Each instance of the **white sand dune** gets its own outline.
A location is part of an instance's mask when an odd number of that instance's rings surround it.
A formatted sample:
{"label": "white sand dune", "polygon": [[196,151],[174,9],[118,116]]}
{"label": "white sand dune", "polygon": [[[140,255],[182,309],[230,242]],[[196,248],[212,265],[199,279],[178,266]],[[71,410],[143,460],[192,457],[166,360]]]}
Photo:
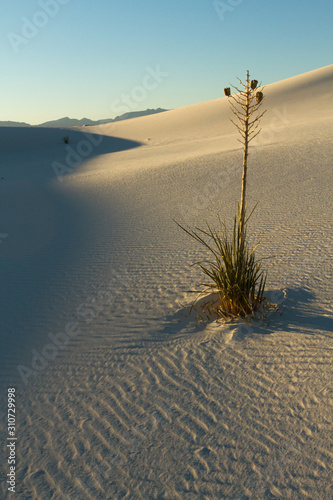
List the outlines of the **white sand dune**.
{"label": "white sand dune", "polygon": [[[202,323],[196,313],[189,316],[180,304],[188,304],[201,274],[189,265],[206,254],[172,220],[199,226],[217,220],[217,213],[230,222],[240,193],[242,150],[231,122],[229,100],[225,98],[109,125],[72,130],[0,129],[0,162],[1,350],[1,388],[17,387],[17,498],[28,499],[306,499],[332,499],[332,408],[331,391],[332,369],[332,201],[332,97],[333,65],[267,86],[262,132],[250,149],[248,195],[251,206],[259,202],[250,227],[254,242],[261,239],[258,255],[269,256],[267,295],[281,306],[263,321],[232,324]],[[1,465],[1,496],[6,499],[7,458],[2,446]],[[3,423],[1,434],[4,443],[8,433]],[[6,422],[4,401],[0,421]],[[67,147],[61,139],[67,135],[71,139]]]}

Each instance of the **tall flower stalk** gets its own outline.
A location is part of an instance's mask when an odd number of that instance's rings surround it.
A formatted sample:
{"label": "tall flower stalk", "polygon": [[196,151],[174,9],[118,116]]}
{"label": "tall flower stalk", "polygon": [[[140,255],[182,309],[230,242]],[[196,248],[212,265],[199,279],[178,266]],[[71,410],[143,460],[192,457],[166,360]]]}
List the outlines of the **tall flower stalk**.
{"label": "tall flower stalk", "polygon": [[246,213],[246,199],[247,177],[247,169],[249,144],[260,132],[260,119],[266,111],[260,113],[258,112],[263,100],[263,92],[258,90],[258,80],[250,80],[250,75],[248,70],[245,84],[238,78],[239,82],[243,89],[231,85],[238,93],[231,95],[230,88],[224,88],[225,95],[230,98],[230,104],[233,113],[237,121],[231,120],[241,135],[241,139],[237,139],[243,144],[243,166],[241,196],[239,218],[240,232],[241,238],[244,239],[244,232]]}

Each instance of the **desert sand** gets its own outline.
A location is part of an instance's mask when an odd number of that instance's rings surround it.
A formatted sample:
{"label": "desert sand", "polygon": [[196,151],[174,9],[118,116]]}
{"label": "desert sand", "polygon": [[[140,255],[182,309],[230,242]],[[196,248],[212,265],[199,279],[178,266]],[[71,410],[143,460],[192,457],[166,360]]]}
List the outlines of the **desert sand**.
{"label": "desert sand", "polygon": [[[333,65],[266,86],[261,134],[251,144],[248,177],[248,201],[251,206],[258,204],[249,227],[252,243],[262,240],[256,255],[272,257],[265,262],[268,274],[266,297],[279,306],[260,321],[231,323],[202,322],[196,312],[188,316],[188,307],[201,275],[191,264],[207,254],[173,222],[202,227],[206,221],[216,225],[218,213],[229,224],[240,196],[242,151],[226,97],[150,116],[78,130],[0,128],[1,380],[2,396],[10,386],[16,388],[17,461],[15,498],[30,499],[273,499],[332,499],[332,266],[332,199]],[[2,445],[1,466],[1,498],[9,498],[6,481],[8,452]],[[5,396],[1,405],[2,443],[7,439]]]}

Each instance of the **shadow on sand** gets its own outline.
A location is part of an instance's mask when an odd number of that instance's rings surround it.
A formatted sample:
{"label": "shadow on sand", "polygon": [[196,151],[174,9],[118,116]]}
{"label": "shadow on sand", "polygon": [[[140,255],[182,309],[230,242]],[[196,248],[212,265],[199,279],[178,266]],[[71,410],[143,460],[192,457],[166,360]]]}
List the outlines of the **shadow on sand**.
{"label": "shadow on sand", "polygon": [[[1,346],[7,346],[1,353],[8,368],[10,358],[13,365],[23,362],[26,357],[31,358],[31,348],[41,349],[47,341],[48,332],[59,331],[69,321],[73,321],[74,312],[68,304],[67,295],[80,297],[82,290],[89,289],[89,273],[84,272],[87,267],[94,265],[94,261],[87,258],[93,251],[95,228],[89,209],[79,193],[58,188],[56,165],[62,176],[78,171],[89,158],[139,147],[140,143],[124,139],[94,134],[79,130],[25,127],[0,127],[0,207],[1,219],[0,238],[1,276],[0,299],[2,309],[0,335]],[[110,216],[110,232],[113,230]],[[68,137],[68,145],[63,138]]]}
{"label": "shadow on sand", "polygon": [[[332,338],[333,320],[326,310],[319,307],[315,296],[310,289],[298,288],[299,289],[275,290],[267,292],[267,298],[278,306],[267,311],[265,317],[258,319],[249,319],[246,323],[238,320],[226,322],[219,320],[219,329],[227,331],[240,325],[237,336],[239,340],[243,340],[252,333],[269,335],[280,331],[294,333],[305,332],[309,334],[320,331],[320,334]],[[201,308],[211,298],[218,300],[218,294],[212,294],[198,301],[196,306],[189,315],[190,307],[180,309],[166,318],[164,327],[153,340],[158,341],[175,338],[194,333],[198,334],[210,325],[215,322],[213,317],[207,317],[202,313]]]}
{"label": "shadow on sand", "polygon": [[324,308],[318,305],[318,301],[314,293],[307,287],[302,288],[292,288],[287,290],[286,297],[284,301],[280,304],[280,309],[277,313],[273,313],[267,320],[267,324],[262,327],[265,331],[261,333],[273,333],[280,330],[287,332],[296,332],[305,331],[309,333],[313,330],[314,334],[317,329],[323,332],[327,332],[329,337],[332,337],[333,325],[333,319]]}
{"label": "shadow on sand", "polygon": [[[24,151],[43,151],[58,148],[64,152],[69,148],[75,150],[79,154],[84,154],[91,149],[91,156],[122,151],[143,145],[138,142],[106,135],[94,133],[77,129],[71,129],[32,127],[0,127],[0,152],[4,153]],[[112,129],[104,128],[104,133],[111,133]],[[64,142],[66,137],[69,143]],[[87,145],[91,144],[92,148]]]}
{"label": "shadow on sand", "polygon": [[[97,156],[124,151],[142,146],[142,143],[136,141],[74,129],[45,128],[35,127],[0,127],[0,176],[2,180],[11,179],[18,174],[20,181],[24,178],[36,182],[42,182],[51,178],[57,178],[61,181],[64,176],[71,174],[88,160]],[[112,133],[112,127],[102,129],[105,134]]]}

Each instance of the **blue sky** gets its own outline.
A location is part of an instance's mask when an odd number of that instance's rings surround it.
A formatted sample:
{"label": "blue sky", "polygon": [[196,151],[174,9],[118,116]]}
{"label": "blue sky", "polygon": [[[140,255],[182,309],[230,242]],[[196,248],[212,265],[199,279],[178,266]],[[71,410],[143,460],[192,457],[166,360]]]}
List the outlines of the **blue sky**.
{"label": "blue sky", "polygon": [[0,21],[0,58],[2,65],[0,84],[0,120],[24,121],[35,124],[65,116],[76,118],[88,117],[92,119],[111,118],[126,111],[160,107],[170,109],[221,97],[225,85],[245,75],[246,69],[250,70],[251,76],[267,84],[322,67],[332,63],[332,21],[333,5],[331,1],[285,0],[94,0],[2,0]]}

